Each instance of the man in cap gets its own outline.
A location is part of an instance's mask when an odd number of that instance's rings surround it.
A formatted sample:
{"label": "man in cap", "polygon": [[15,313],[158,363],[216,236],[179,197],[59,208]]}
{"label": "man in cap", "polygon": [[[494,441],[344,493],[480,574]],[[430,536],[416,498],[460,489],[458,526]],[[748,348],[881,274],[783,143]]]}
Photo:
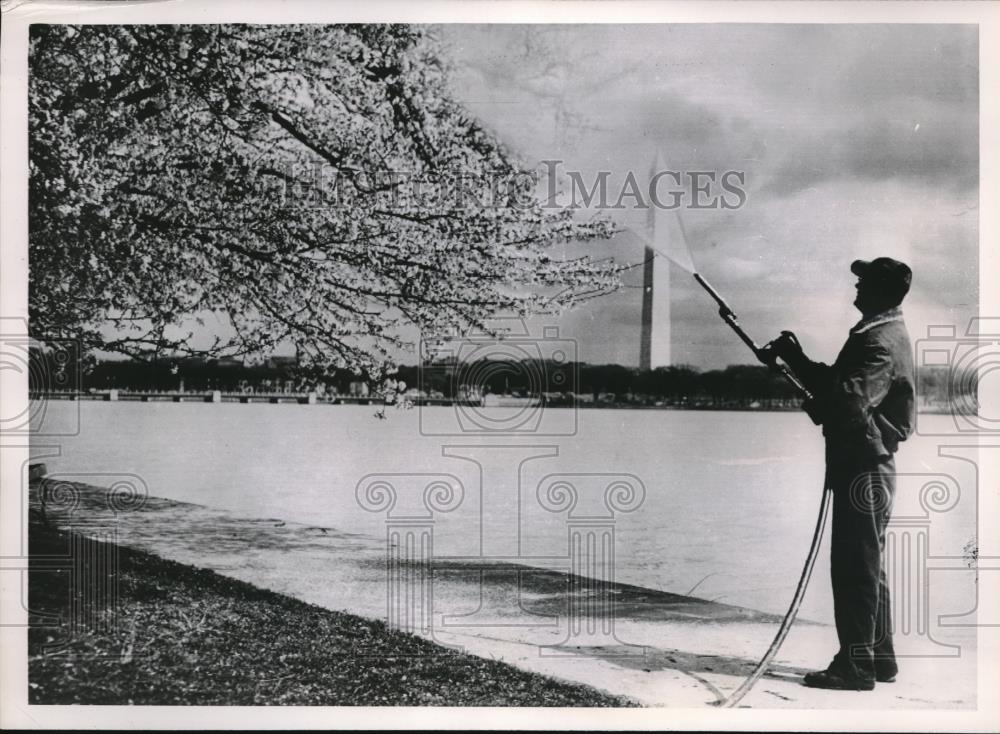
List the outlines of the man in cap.
{"label": "man in cap", "polygon": [[767,348],[784,360],[809,388],[814,398],[804,406],[814,422],[823,426],[826,448],[826,487],[833,491],[833,522],[831,548],[831,569],[836,627],[841,647],[826,670],[806,674],[804,684],[811,687],[852,690],[872,690],[877,682],[893,682],[897,669],[889,624],[890,602],[882,559],[886,528],[892,508],[895,482],[893,454],[913,430],[915,384],[911,344],[899,307],[909,290],[912,275],[909,266],[886,256],[870,261],[855,260],[850,269],[858,278],[855,305],[862,314],[832,366],[814,362],[805,356],[793,333],[785,332]]}

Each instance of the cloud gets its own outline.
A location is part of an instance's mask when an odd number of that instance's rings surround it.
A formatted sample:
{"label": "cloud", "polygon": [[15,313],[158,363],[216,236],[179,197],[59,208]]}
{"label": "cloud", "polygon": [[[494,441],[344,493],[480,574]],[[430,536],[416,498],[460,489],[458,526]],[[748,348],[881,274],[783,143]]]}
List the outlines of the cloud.
{"label": "cloud", "polygon": [[918,109],[911,108],[894,116],[860,117],[845,124],[843,128],[814,135],[802,134],[790,136],[785,145],[780,163],[767,176],[761,190],[783,195],[829,180],[852,180],[875,181],[890,179],[908,179],[919,183],[968,192],[978,187],[979,174],[978,125],[974,107],[963,111],[927,102]]}

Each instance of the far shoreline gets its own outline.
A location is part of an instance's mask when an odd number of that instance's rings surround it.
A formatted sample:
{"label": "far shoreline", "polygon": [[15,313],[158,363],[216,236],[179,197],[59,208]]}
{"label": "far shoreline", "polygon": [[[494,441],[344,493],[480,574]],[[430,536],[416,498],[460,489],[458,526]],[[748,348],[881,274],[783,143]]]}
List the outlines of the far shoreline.
{"label": "far shoreline", "polygon": [[[29,400],[81,402],[179,403],[293,404],[341,406],[354,405],[390,408],[403,407],[409,408],[438,407],[475,410],[483,410],[542,407],[547,409],[708,411],[753,412],[801,412],[801,400],[784,398],[741,400],[721,403],[709,402],[664,402],[651,404],[642,402],[601,400],[555,401],[504,395],[498,398],[513,401],[505,405],[485,405],[474,402],[443,398],[391,401],[379,397],[335,396],[323,396],[312,393],[223,393],[218,391],[164,392],[115,390],[107,391],[78,392],[64,391],[29,391]],[[917,413],[931,415],[956,415],[969,416],[975,413],[937,405],[926,405],[917,407]]]}

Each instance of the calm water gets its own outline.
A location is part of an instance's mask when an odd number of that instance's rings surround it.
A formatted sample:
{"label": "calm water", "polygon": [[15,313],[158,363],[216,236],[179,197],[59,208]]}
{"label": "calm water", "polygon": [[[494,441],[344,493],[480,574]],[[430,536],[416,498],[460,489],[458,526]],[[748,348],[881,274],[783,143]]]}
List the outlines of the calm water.
{"label": "calm water", "polygon": [[[389,474],[403,501],[428,483],[425,474],[451,474],[465,486],[465,500],[452,512],[439,516],[435,528],[435,556],[521,556],[530,564],[557,564],[567,549],[566,515],[541,508],[536,489],[549,474],[569,474],[583,496],[575,511],[586,514],[585,500],[608,483],[593,474],[631,474],[641,479],[647,494],[638,510],[616,516],[616,578],[621,581],[682,593],[694,590],[698,596],[780,613],[796,583],[815,521],[822,481],[822,439],[805,414],[610,410],[579,410],[575,435],[548,437],[530,434],[500,439],[475,433],[431,437],[456,421],[452,407],[386,411],[387,420],[377,420],[373,406],[333,406],[68,402],[48,403],[41,426],[47,434],[80,428],[76,436],[39,439],[32,453],[43,454],[43,444],[60,445],[60,455],[45,457],[50,473],[92,474],[91,483],[108,485],[118,473],[140,475],[150,494],[220,508],[242,516],[276,518],[385,537],[385,515],[366,512],[355,499],[355,487],[366,474]],[[932,517],[931,553],[956,556],[975,533],[975,478],[971,463],[937,456],[938,439],[916,436],[904,446],[896,469],[907,474],[900,482],[896,514],[919,511],[918,494],[928,474],[945,473],[961,485],[962,499],[952,511]],[[822,622],[831,620],[825,548],[802,614]],[[946,426],[950,417],[920,416],[924,426]],[[563,431],[572,412],[563,408],[558,428]],[[966,611],[963,601],[947,611]]]}

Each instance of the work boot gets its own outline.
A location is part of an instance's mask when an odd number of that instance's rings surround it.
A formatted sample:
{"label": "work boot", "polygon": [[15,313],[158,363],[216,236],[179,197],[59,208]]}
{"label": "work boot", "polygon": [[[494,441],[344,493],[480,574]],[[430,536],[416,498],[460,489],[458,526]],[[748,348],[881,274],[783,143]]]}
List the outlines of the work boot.
{"label": "work boot", "polygon": [[875,681],[847,675],[827,669],[827,670],[811,672],[806,674],[803,679],[803,685],[808,687],[837,690],[870,691],[875,688]]}

